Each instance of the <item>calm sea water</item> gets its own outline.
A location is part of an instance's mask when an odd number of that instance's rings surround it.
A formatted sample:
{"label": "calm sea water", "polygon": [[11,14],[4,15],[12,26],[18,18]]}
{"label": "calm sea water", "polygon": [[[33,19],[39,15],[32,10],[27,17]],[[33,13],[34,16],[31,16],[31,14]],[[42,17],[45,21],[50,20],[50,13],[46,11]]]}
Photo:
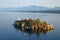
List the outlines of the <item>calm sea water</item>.
{"label": "calm sea water", "polygon": [[[0,40],[60,40],[60,14],[54,13],[34,13],[24,12],[26,13],[22,12],[0,12]],[[35,19],[40,18],[41,21],[46,21],[50,24],[51,24],[56,28],[54,30],[46,33],[45,34],[43,33],[38,34],[34,33],[30,33],[22,31],[19,30],[15,28],[12,24],[13,24],[16,19],[17,21],[18,16],[21,20],[22,18],[26,19],[31,18]]]}

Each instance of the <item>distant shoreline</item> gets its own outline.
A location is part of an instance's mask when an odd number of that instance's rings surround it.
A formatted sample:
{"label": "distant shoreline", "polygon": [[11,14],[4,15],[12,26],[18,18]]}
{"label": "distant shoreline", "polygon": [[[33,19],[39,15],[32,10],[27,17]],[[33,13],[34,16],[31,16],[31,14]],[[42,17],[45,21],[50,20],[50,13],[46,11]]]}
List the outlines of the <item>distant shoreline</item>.
{"label": "distant shoreline", "polygon": [[42,10],[40,11],[9,11],[12,12],[29,12],[40,13],[60,13],[60,10]]}
{"label": "distant shoreline", "polygon": [[34,11],[25,11],[13,10],[5,10],[2,12],[29,12],[40,13],[60,13],[60,10],[46,10]]}

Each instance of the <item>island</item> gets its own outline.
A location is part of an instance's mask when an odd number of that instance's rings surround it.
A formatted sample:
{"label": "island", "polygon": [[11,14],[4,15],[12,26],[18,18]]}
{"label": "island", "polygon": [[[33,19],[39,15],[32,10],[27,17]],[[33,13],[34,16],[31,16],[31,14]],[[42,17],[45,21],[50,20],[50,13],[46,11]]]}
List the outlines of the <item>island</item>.
{"label": "island", "polygon": [[54,28],[52,25],[47,23],[46,21],[42,22],[39,18],[35,20],[31,19],[33,18],[25,19],[20,20],[18,17],[18,21],[17,19],[13,24],[14,26],[23,30],[38,30],[36,31],[41,30],[53,30]]}

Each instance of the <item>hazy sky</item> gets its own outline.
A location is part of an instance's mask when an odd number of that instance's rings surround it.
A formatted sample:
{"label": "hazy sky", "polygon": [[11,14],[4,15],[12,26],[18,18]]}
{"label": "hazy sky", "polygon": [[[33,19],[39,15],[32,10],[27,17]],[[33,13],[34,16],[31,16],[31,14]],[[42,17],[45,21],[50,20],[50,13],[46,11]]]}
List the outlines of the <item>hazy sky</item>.
{"label": "hazy sky", "polygon": [[52,7],[60,7],[60,0],[0,0],[0,7],[20,7],[33,5],[41,6]]}

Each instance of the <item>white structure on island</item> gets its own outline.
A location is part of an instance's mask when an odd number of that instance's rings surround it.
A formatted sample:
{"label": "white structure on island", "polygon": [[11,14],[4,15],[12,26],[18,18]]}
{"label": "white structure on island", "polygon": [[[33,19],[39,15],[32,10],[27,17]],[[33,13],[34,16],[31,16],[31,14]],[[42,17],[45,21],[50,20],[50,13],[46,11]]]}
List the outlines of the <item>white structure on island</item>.
{"label": "white structure on island", "polygon": [[17,19],[20,20],[20,18]]}

